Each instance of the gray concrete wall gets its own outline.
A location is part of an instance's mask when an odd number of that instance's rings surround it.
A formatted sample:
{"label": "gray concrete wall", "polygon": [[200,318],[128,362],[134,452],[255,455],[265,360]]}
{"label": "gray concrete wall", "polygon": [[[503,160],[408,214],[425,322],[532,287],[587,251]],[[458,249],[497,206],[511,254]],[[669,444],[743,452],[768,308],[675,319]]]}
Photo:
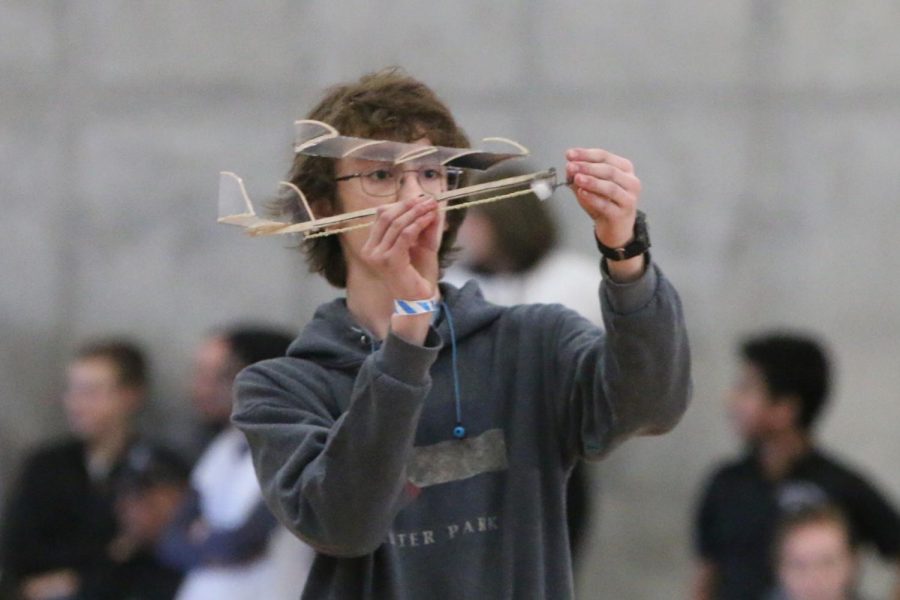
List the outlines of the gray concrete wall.
{"label": "gray concrete wall", "polygon": [[[784,324],[812,328],[829,339],[840,361],[836,399],[823,430],[825,440],[900,500],[899,402],[900,260],[898,194],[900,190],[900,10],[896,2],[690,1],[675,2],[397,2],[260,0],[249,2],[2,0],[0,18],[0,196],[4,223],[0,243],[0,492],[23,449],[62,428],[56,400],[66,353],[84,336],[109,332],[132,332],[153,351],[157,382],[148,425],[178,439],[188,416],[182,387],[192,344],[211,326],[237,318],[262,318],[297,329],[332,291],[310,275],[283,240],[250,239],[214,223],[217,171],[238,170],[257,194],[267,194],[289,165],[290,122],[306,111],[324,86],[388,64],[400,64],[433,85],[452,107],[473,138],[502,134],[531,146],[539,164],[561,165],[561,150],[571,145],[602,145],[633,159],[644,184],[643,206],[650,212],[656,257],[683,293],[694,349],[696,398],[683,424],[666,438],[631,441],[598,468],[600,522],[578,580],[583,597],[660,599],[682,596],[689,573],[688,516],[705,470],[735,447],[726,427],[722,395],[733,373],[734,337],[759,327]],[[566,226],[566,244],[590,252],[590,235],[575,202],[567,197],[555,205]]]}

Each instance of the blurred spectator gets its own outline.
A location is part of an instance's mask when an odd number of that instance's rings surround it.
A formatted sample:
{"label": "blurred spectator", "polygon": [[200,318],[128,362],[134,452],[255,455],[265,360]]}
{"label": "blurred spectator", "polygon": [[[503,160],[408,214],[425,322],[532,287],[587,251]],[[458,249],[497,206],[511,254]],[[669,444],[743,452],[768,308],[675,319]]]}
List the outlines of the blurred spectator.
{"label": "blurred spectator", "polygon": [[[447,271],[442,280],[461,288],[469,279],[477,282],[485,298],[495,304],[508,305],[543,303],[560,303],[574,310],[598,326],[602,326],[598,287],[585,286],[583,282],[598,280],[600,260],[562,249],[558,245],[558,227],[551,211],[545,203],[532,195],[510,200],[471,206],[456,236],[460,251],[458,259]],[[584,461],[577,461],[570,478],[567,490],[567,508],[570,543],[576,567],[582,543],[589,526],[591,507],[587,467]],[[526,162],[512,161],[475,176],[473,183],[482,183],[537,171]]]}
{"label": "blurred spectator", "polygon": [[771,333],[746,340],[741,347],[742,361],[740,375],[731,391],[730,407],[737,432],[748,447],[744,456],[717,469],[706,485],[696,517],[696,548],[700,561],[694,588],[694,598],[759,599],[774,585],[771,553],[776,524],[783,512],[828,503],[836,505],[846,515],[855,538],[877,548],[883,557],[900,566],[900,517],[894,507],[866,479],[817,447],[812,430],[826,403],[830,385],[830,367],[824,351],[818,342],[801,334]]}
{"label": "blurred spectator", "polygon": [[234,378],[242,366],[232,351],[227,333],[216,333],[204,339],[194,353],[192,370],[190,378],[190,397],[193,408],[199,421],[199,428],[195,440],[196,452],[195,456],[199,456],[216,436],[229,427],[232,404],[232,386]]}
{"label": "blurred spectator", "polygon": [[774,550],[776,566],[780,589],[771,596],[771,600],[860,600],[855,591],[859,566],[857,547],[846,518],[834,507],[825,505],[790,513],[782,519],[777,531]]}
{"label": "blurred spectator", "polygon": [[108,548],[117,531],[113,508],[113,490],[129,448],[135,441],[133,419],[145,398],[147,375],[144,355],[133,343],[123,340],[105,340],[88,343],[77,351],[68,366],[63,404],[72,436],[65,440],[42,447],[27,458],[6,507],[2,545],[4,587],[10,595],[33,600],[84,597],[107,574],[110,567]]}
{"label": "blurred spectator", "polygon": [[231,407],[231,383],[241,369],[256,362],[285,355],[291,338],[281,332],[262,327],[237,327],[211,336],[197,349],[192,397],[195,406],[209,428],[219,431],[200,458],[191,475],[192,489],[160,542],[159,555],[169,566],[186,571],[187,575],[178,593],[179,600],[233,599],[262,600],[296,597],[298,589],[302,589],[313,553],[311,549],[280,527],[263,502],[246,439],[229,422]]}
{"label": "blurred spectator", "polygon": [[119,534],[110,546],[113,568],[95,596],[97,600],[169,600],[174,598],[182,579],[181,571],[163,566],[154,554],[164,531],[173,520],[177,510],[186,496],[189,485],[189,466],[179,455],[162,448],[140,444],[131,448],[117,484],[115,509],[119,525]]}
{"label": "blurred spectator", "polygon": [[[477,281],[485,298],[492,302],[503,305],[538,303],[560,303],[574,310],[598,326],[602,326],[598,287],[585,286],[583,282],[597,280],[600,260],[563,249],[558,244],[558,228],[549,206],[532,195],[510,200],[476,205],[468,208],[466,218],[459,230],[457,241],[461,249],[457,262],[447,270],[443,280],[459,287],[472,278]],[[502,164],[475,178],[474,184],[535,172],[527,163],[516,161]]]}

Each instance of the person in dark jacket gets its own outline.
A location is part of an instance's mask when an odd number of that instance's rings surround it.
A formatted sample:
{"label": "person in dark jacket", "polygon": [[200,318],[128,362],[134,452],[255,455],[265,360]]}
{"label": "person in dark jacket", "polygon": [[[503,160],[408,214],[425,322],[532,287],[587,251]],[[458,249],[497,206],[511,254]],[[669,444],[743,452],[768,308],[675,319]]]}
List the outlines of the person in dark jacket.
{"label": "person in dark jacket", "polygon": [[78,349],[68,366],[63,404],[72,435],[66,439],[40,447],[26,459],[4,513],[2,544],[2,568],[5,588],[13,595],[35,600],[79,597],[106,575],[111,565],[107,548],[118,532],[113,505],[115,484],[129,449],[135,442],[133,423],[135,414],[144,402],[147,384],[146,361],[141,350],[129,340],[111,339],[90,342]]}
{"label": "person in dark jacket", "polygon": [[166,529],[173,521],[189,490],[189,466],[184,457],[164,447],[139,442],[130,449],[117,482],[115,494],[115,510],[118,527],[117,535],[108,548],[113,567],[91,596],[91,600],[170,600],[175,597],[184,575],[181,570],[165,566],[157,556],[157,547]]}

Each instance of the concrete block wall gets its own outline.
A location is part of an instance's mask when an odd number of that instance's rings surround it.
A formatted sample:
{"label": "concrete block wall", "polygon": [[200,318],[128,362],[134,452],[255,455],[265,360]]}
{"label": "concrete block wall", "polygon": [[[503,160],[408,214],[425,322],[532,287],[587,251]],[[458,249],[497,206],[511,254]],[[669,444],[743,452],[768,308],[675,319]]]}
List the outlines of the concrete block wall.
{"label": "concrete block wall", "polygon": [[[762,0],[709,3],[531,1],[488,3],[466,0],[449,3],[265,0],[131,3],[111,0],[7,0],[0,5],[0,192],[5,225],[0,245],[0,494],[24,449],[64,429],[56,399],[67,354],[81,338],[99,333],[130,332],[151,349],[157,380],[146,426],[176,440],[184,437],[189,414],[184,387],[191,347],[210,327],[237,319],[264,319],[297,330],[334,291],[308,274],[285,240],[247,238],[215,223],[216,172],[227,168],[242,173],[255,194],[266,195],[288,168],[292,120],[304,114],[325,86],[386,65],[399,64],[428,82],[447,100],[472,138],[505,135],[532,147],[537,164],[561,166],[565,147],[598,144],[634,159],[644,186],[643,205],[650,214],[655,256],[683,295],[694,345],[695,402],[678,430],[663,438],[631,441],[595,470],[599,517],[578,581],[583,597],[658,599],[683,596],[690,572],[688,515],[706,469],[736,448],[728,432],[722,395],[733,374],[735,337],[763,326],[785,325],[815,329],[831,342],[839,367],[835,402],[821,431],[825,440],[900,500],[897,348],[900,331],[898,215],[900,132],[900,8],[887,0],[852,4]],[[565,226],[565,244],[591,252],[589,229],[574,200],[560,197],[554,206]]]}

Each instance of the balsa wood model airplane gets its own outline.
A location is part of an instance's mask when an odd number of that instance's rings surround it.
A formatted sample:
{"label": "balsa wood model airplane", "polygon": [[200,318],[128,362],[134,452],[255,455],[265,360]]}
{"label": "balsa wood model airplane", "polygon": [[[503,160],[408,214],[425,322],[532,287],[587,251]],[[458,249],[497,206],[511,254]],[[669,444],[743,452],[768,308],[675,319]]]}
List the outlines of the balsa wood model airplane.
{"label": "balsa wood model airplane", "polygon": [[[528,149],[515,142],[501,138],[484,138],[483,143],[501,147],[497,151],[455,148],[344,136],[327,123],[311,120],[295,121],[294,153],[338,159],[351,158],[373,161],[388,166],[407,165],[418,169],[424,164],[455,170],[465,169],[484,170],[505,160],[528,156]],[[270,235],[301,233],[307,238],[331,235],[371,225],[376,207],[319,218],[314,215],[303,192],[291,182],[281,181],[282,192],[295,195],[309,216],[309,220],[294,223],[262,218],[256,212],[241,178],[233,172],[222,171],[219,182],[219,223],[243,226],[250,235]],[[531,194],[543,199],[549,198],[558,186],[555,169],[547,170],[444,191],[434,195],[444,211]]]}

